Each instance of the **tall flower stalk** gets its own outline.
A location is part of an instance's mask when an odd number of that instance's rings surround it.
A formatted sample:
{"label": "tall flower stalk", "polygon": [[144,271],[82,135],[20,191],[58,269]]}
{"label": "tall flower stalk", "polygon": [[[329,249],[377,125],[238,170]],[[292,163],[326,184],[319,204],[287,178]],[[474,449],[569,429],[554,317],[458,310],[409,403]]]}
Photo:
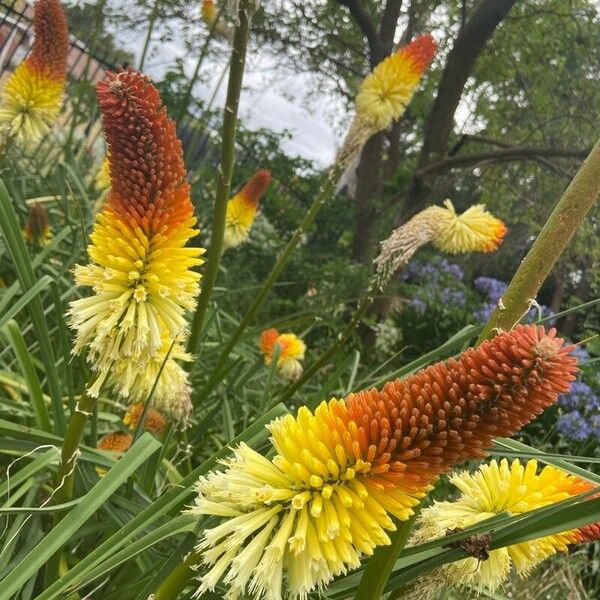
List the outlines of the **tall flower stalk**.
{"label": "tall flower stalk", "polygon": [[542,285],[590,209],[600,196],[600,141],[598,141],[582,165],[559,201],[528,253],[519,266],[505,293],[481,334],[478,343],[489,338],[499,329],[509,329],[523,317],[529,310]]}
{"label": "tall flower stalk", "polygon": [[373,389],[349,395],[345,400],[323,401],[314,413],[302,406],[296,416],[289,415],[276,420],[268,426],[276,455],[269,460],[243,444],[237,448],[224,469],[199,479],[194,514],[220,517],[223,522],[204,531],[197,549],[208,571],[203,574],[198,594],[211,590],[221,581],[229,587],[228,597],[237,598],[248,592],[261,599],[272,600],[281,598],[285,587],[293,600],[304,598],[312,591],[320,590],[336,576],[359,566],[362,555],[371,555],[376,547],[391,543],[388,533],[397,530],[392,517],[406,521],[440,475],[464,459],[484,456],[496,435],[511,436],[557,400],[575,378],[576,360],[553,331],[531,326],[520,326],[462,354],[459,359],[433,365],[404,380],[389,381],[380,391]]}
{"label": "tall flower stalk", "polygon": [[[326,178],[309,209],[280,254],[258,293],[218,358],[213,373],[199,395],[199,399],[204,398],[220,380],[230,354],[245,330],[255,317],[267,296],[295,249],[314,221],[322,206],[334,196],[337,182],[344,170],[357,155],[370,137],[379,131],[390,126],[394,120],[401,118],[411,100],[422,77],[432,60],[437,47],[431,35],[427,34],[416,39],[380,63],[362,82],[356,100],[356,115],[337,155],[336,160],[329,170]],[[190,346],[190,351],[194,352],[194,347]],[[193,335],[200,335],[195,330]]]}
{"label": "tall flower stalk", "polygon": [[36,143],[47,133],[57,117],[62,103],[66,72],[66,62],[69,45],[67,24],[63,8],[58,0],[37,0],[34,7],[34,40],[31,52],[6,81],[0,95],[0,142],[2,154],[5,154],[12,141],[21,146],[28,146]]}
{"label": "tall flower stalk", "polygon": [[[110,171],[110,191],[103,209],[97,216],[87,251],[90,263],[75,269],[75,282],[92,290],[91,296],[70,302],[70,326],[77,331],[74,353],[85,352],[93,374],[93,380],[72,413],[64,439],[58,477],[57,504],[70,500],[79,446],[86,423],[94,408],[102,386],[108,386],[132,403],[143,401],[154,391],[152,401],[174,420],[185,423],[190,413],[190,390],[185,372],[177,362],[177,358],[188,359],[182,348],[187,332],[185,311],[194,308],[200,277],[192,268],[201,264],[202,248],[185,247],[187,242],[198,233],[184,167],[181,144],[177,138],[174,122],[168,118],[157,91],[144,74],[130,70],[110,74],[96,87],[104,125]],[[56,579],[60,557],[58,553],[48,564],[47,583]],[[55,524],[63,517],[56,513]]]}
{"label": "tall flower stalk", "polygon": [[193,354],[198,353],[204,321],[217,275],[224,244],[224,236],[226,224],[226,215],[235,155],[235,145],[238,109],[245,66],[246,53],[251,15],[251,0],[239,0],[238,24],[235,30],[227,93],[223,120],[221,150],[221,159],[218,171],[218,181],[213,214],[213,219],[207,265],[204,275],[204,282],[197,309],[194,315],[188,345],[188,351]]}

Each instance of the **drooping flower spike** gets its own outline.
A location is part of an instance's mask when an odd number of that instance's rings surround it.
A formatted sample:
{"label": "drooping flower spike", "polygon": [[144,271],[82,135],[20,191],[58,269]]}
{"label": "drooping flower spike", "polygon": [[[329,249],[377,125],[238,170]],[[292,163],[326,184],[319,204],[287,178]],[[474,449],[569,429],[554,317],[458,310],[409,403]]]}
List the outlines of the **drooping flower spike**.
{"label": "drooping flower spike", "polygon": [[405,266],[418,248],[430,242],[436,247],[447,253],[454,254],[472,252],[491,252],[499,247],[507,231],[505,224],[487,211],[483,205],[474,205],[461,214],[457,214],[451,201],[446,199],[443,206],[431,206],[418,213],[406,223],[395,229],[389,237],[381,243],[381,251],[375,262],[379,287],[383,288],[395,272]]}
{"label": "drooping flower spike", "polygon": [[409,105],[425,71],[429,66],[437,50],[437,45],[430,33],[418,37],[379,63],[361,83],[356,99],[356,115],[337,156],[337,162],[343,165],[348,164],[360,151],[365,143],[373,134],[386,129],[396,120],[400,119]]}
{"label": "drooping flower spike", "polygon": [[222,38],[231,44],[233,42],[234,32],[234,28],[227,24],[220,16],[215,5],[214,0],[202,0],[201,5],[201,15],[202,19],[216,35]]}
{"label": "drooping flower spike", "polygon": [[280,600],[284,583],[292,600],[305,599],[312,590],[321,589],[336,576],[358,566],[362,555],[372,554],[374,547],[390,543],[386,532],[395,530],[391,517],[407,519],[441,473],[467,458],[484,456],[495,436],[511,436],[557,400],[575,378],[576,360],[554,332],[533,326],[517,326],[513,331],[502,333],[475,349],[467,350],[456,360],[435,364],[403,380],[391,381],[380,390],[368,390],[322,403],[314,413],[302,406],[296,416],[288,415],[268,425],[276,452],[271,461],[244,445],[238,447],[224,470],[201,478],[197,485],[198,496],[192,512],[225,518],[218,526],[205,530],[198,547],[209,570],[202,577],[199,594],[213,588],[221,579],[230,589],[227,598],[237,598],[247,591],[257,599]]}
{"label": "drooping flower spike", "polygon": [[298,379],[302,373],[303,369],[301,363],[304,358],[306,346],[302,339],[292,333],[286,333],[280,334],[276,329],[272,328],[262,332],[259,342],[260,347],[263,354],[265,364],[270,365],[273,360],[276,346],[280,349],[277,364],[278,373],[284,378],[292,381]]}
{"label": "drooping flower spike", "polygon": [[166,363],[154,397],[157,406],[174,416],[185,414],[190,401],[186,375],[173,358],[186,355],[179,348],[188,330],[184,312],[194,309],[201,276],[192,269],[201,264],[202,248],[185,246],[198,233],[184,167],[181,144],[176,135],[174,122],[168,118],[157,91],[146,76],[131,69],[110,74],[96,87],[103,120],[110,164],[110,193],[102,210],[97,216],[88,248],[90,264],[75,268],[76,284],[92,288],[92,296],[71,302],[70,323],[77,332],[74,352],[85,351],[96,378],[87,392],[96,397],[104,381],[134,403],[145,399],[170,348],[174,347]]}
{"label": "drooping flower spike", "polygon": [[228,201],[226,213],[226,221],[224,233],[224,249],[235,247],[246,241],[249,237],[250,232],[257,210],[260,199],[265,192],[270,182],[271,174],[269,170],[263,169],[257,172],[242,188],[233,198]]}
{"label": "drooping flower spike", "polygon": [[56,119],[61,106],[66,74],[66,63],[69,44],[67,24],[64,12],[59,0],[36,0],[34,8],[34,40],[31,52],[7,80],[0,95],[0,134],[9,138],[14,138],[17,144],[24,146],[34,144],[45,134]]}
{"label": "drooping flower spike", "polygon": [[[537,460],[530,460],[524,465],[517,459],[510,464],[505,458],[499,463],[495,460],[481,466],[475,474],[464,472],[452,476],[450,480],[461,492],[460,498],[452,502],[436,502],[430,507],[424,509],[419,517],[419,527],[411,541],[412,546],[445,535],[448,529],[463,528],[479,523],[505,511],[518,515],[553,504],[593,489],[592,483],[573,476],[553,466],[545,466],[539,473]],[[422,590],[429,589],[433,592],[443,586],[454,585],[470,587],[480,592],[484,591],[493,592],[507,580],[513,568],[519,576],[526,577],[536,565],[557,552],[563,552],[572,544],[598,539],[600,527],[596,524],[579,529],[574,529],[488,551],[490,557],[484,561],[471,557],[443,566],[429,578],[436,585],[415,586]]]}
{"label": "drooping flower spike", "polygon": [[48,223],[48,217],[46,207],[41,203],[37,202],[29,205],[29,216],[23,231],[23,236],[26,241],[36,247],[43,247],[49,242],[52,237],[52,232]]}

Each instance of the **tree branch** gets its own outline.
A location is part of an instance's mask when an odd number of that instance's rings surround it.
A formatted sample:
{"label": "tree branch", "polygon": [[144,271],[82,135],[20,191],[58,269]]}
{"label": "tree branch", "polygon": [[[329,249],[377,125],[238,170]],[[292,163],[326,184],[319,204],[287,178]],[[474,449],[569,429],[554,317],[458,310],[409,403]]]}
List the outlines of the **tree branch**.
{"label": "tree branch", "polygon": [[385,50],[374,23],[371,17],[360,2],[360,0],[336,0],[339,4],[348,8],[352,16],[358,25],[368,42],[370,51],[370,62],[372,68],[386,55]]}
{"label": "tree branch", "polygon": [[463,167],[470,166],[484,161],[501,162],[519,160],[537,160],[541,157],[585,158],[588,154],[590,150],[582,149],[542,148],[529,147],[514,147],[510,148],[503,148],[493,151],[462,155],[449,156],[421,167],[414,174],[414,178],[418,179],[422,179],[428,176],[459,167]]}
{"label": "tree branch", "polygon": [[402,6],[402,0],[387,0],[381,21],[379,31],[379,37],[383,46],[387,51],[388,54],[393,47],[397,24]]}

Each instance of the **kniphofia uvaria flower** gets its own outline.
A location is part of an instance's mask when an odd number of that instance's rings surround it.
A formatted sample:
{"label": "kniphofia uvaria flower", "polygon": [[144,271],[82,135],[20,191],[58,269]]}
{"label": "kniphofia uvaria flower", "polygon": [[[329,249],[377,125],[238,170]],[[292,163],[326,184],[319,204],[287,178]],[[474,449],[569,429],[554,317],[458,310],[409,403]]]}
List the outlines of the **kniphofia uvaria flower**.
{"label": "kniphofia uvaria flower", "polygon": [[186,375],[174,358],[187,358],[181,346],[187,331],[185,313],[195,307],[201,276],[192,269],[202,263],[203,249],[185,245],[198,234],[183,161],[181,144],[176,135],[174,122],[168,118],[157,91],[146,76],[131,70],[109,73],[106,80],[96,86],[102,116],[110,166],[111,191],[102,210],[97,216],[88,248],[89,265],[75,267],[76,284],[91,288],[93,295],[71,302],[71,325],[77,332],[74,352],[85,351],[95,377],[87,392],[96,397],[104,381],[133,403],[145,400],[153,385],[161,365],[166,361],[154,398],[155,405],[178,419],[189,412],[189,389]]}
{"label": "kniphofia uvaria flower", "polygon": [[255,173],[251,179],[227,203],[226,216],[226,221],[224,233],[224,249],[235,247],[246,241],[249,237],[251,228],[255,218],[260,199],[266,190],[270,182],[271,174],[269,170],[263,169]]}
{"label": "kniphofia uvaria flower", "polygon": [[472,252],[490,252],[496,250],[502,242],[507,230],[505,224],[486,210],[482,204],[472,206],[461,214],[457,214],[451,201],[446,199],[443,206],[431,206],[418,213],[406,223],[395,229],[389,237],[381,243],[381,251],[375,262],[380,287],[384,287],[391,275],[406,265],[418,248],[430,242],[437,248],[447,253],[454,254]]}
{"label": "kniphofia uvaria flower", "polygon": [[351,161],[360,151],[365,142],[374,134],[388,128],[392,122],[401,118],[411,101],[424,73],[430,65],[437,49],[435,41],[429,33],[418,37],[381,61],[365,78],[361,83],[356,98],[356,115],[338,154],[337,162],[344,165]]}
{"label": "kniphofia uvaria flower", "polygon": [[67,24],[63,8],[58,0],[36,0],[34,8],[34,40],[31,52],[6,81],[0,95],[0,135],[14,139],[18,145],[30,145],[36,143],[45,134],[56,119],[61,106],[65,82],[67,53],[69,48]]}
{"label": "kniphofia uvaria flower", "polygon": [[[537,460],[530,460],[523,465],[518,459],[510,463],[505,459],[482,465],[474,474],[467,472],[454,474],[449,480],[462,493],[456,501],[435,502],[432,506],[424,509],[419,518],[419,528],[413,536],[412,544],[422,543],[431,539],[445,536],[448,529],[469,527],[504,512],[518,515],[553,504],[593,489],[592,483],[571,475],[551,465],[539,470]],[[520,577],[526,577],[536,565],[557,552],[566,551],[571,544],[598,539],[598,525],[591,525],[580,529],[574,529],[487,551],[490,557],[482,561],[472,557],[445,565],[428,577],[429,583],[424,579],[422,590],[434,592],[442,586],[454,585],[469,586],[478,591],[493,592],[508,579],[513,568]]]}
{"label": "kniphofia uvaria flower", "polygon": [[276,346],[278,347],[277,372],[285,379],[296,380],[302,373],[302,366],[301,362],[304,358],[306,346],[302,339],[292,333],[279,333],[276,329],[272,328],[262,332],[260,337],[259,344],[266,365],[270,365],[274,357]]}
{"label": "kniphofia uvaria flower", "polygon": [[406,379],[389,382],[380,391],[372,389],[322,403],[314,412],[303,406],[295,417],[290,415],[277,419],[268,426],[276,454],[269,460],[243,444],[237,448],[232,458],[224,462],[225,469],[201,478],[197,485],[198,496],[192,512],[223,517],[223,522],[204,531],[198,547],[208,571],[202,576],[199,594],[214,587],[221,579],[230,589],[227,598],[237,598],[247,591],[259,599],[281,599],[284,582],[292,600],[305,599],[310,591],[322,588],[336,576],[360,565],[360,556],[372,554],[374,547],[390,543],[386,532],[396,529],[391,517],[407,519],[441,473],[467,458],[484,456],[495,436],[510,436],[557,400],[575,378],[575,360],[553,331],[533,326],[519,326],[458,357],[422,370]]}

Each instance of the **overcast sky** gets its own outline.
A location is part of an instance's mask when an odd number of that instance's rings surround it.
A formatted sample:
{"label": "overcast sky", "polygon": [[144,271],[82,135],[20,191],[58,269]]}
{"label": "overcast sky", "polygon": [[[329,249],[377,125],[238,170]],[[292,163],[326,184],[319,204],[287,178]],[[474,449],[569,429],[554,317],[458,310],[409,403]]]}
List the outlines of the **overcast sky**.
{"label": "overcast sky", "polygon": [[[287,129],[293,133],[292,139],[284,141],[282,145],[289,154],[300,156],[315,161],[317,167],[324,167],[332,161],[339,140],[329,121],[335,107],[331,104],[334,100],[324,95],[316,99],[307,100],[306,96],[311,84],[309,75],[303,74],[282,73],[270,57],[254,57],[247,65],[240,105],[240,115],[246,125],[252,128],[266,127],[276,132]],[[183,47],[174,42],[162,42],[146,62],[145,72],[158,79],[178,56],[184,59],[187,74],[191,76],[198,57],[186,54]],[[224,105],[227,82],[227,74],[218,87],[224,66],[225,65],[206,65],[205,72],[215,71],[208,84],[196,85],[195,94],[207,101],[218,88],[214,106],[219,107]],[[118,37],[120,45],[134,53],[138,63],[143,37],[122,33]]]}

